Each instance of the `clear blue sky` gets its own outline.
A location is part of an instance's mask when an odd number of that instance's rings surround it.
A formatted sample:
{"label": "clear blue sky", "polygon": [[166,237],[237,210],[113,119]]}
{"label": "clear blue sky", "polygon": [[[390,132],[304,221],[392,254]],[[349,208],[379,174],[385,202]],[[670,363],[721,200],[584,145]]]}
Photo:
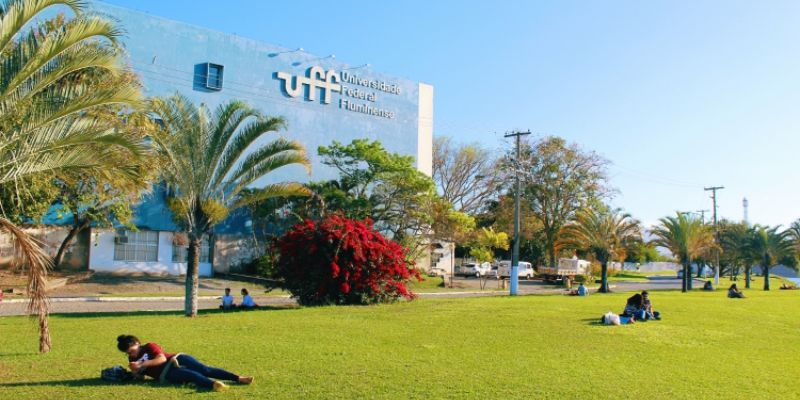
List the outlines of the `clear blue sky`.
{"label": "clear blue sky", "polygon": [[351,64],[371,63],[375,70],[432,84],[435,88],[435,134],[451,136],[465,142],[477,141],[500,152],[509,146],[501,137],[509,129],[529,129],[536,133],[558,135],[611,159],[612,184],[621,191],[613,202],[648,224],[675,211],[711,209],[711,202],[702,186],[723,185],[727,188],[719,192],[720,216],[733,219],[742,219],[742,197],[750,199],[750,222],[785,225],[800,217],[797,158],[800,142],[800,2],[794,1],[442,1],[328,1],[188,0],[106,0],[110,3],[133,8],[168,18],[323,55],[333,54]]}

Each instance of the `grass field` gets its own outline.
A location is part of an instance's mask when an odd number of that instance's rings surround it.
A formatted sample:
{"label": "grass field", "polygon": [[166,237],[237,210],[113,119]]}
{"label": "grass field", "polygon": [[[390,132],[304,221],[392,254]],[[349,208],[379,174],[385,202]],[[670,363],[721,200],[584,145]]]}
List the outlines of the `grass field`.
{"label": "grass field", "polygon": [[[654,292],[651,297],[665,319],[615,328],[596,324],[601,314],[609,310],[620,311],[628,294],[595,295],[585,298],[558,296],[501,297],[423,300],[373,307],[335,307],[267,310],[224,314],[212,312],[191,320],[173,313],[142,313],[122,315],[59,315],[51,317],[54,351],[37,356],[34,324],[21,317],[0,317],[0,396],[4,399],[55,399],[290,398],[325,399],[378,398],[393,399],[416,398],[659,398],[682,399],[709,398],[790,398],[799,396],[800,350],[800,293],[793,291],[748,291],[746,300],[730,300],[722,290],[711,293]],[[144,383],[111,386],[97,379],[101,368],[125,362],[123,354],[115,350],[115,337],[122,332],[160,343],[166,350],[189,353],[210,364],[257,377],[254,386],[235,386],[225,394],[199,392],[190,388]]]}

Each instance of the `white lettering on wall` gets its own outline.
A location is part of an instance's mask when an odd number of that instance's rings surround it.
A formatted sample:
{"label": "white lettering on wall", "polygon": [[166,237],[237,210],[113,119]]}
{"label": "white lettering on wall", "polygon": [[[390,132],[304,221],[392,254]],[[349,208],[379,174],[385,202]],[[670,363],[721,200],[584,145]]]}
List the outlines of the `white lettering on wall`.
{"label": "white lettering on wall", "polygon": [[309,90],[308,101],[316,101],[316,96],[317,88],[321,88],[323,92],[323,103],[328,104],[332,103],[331,92],[341,92],[341,86],[338,82],[340,81],[339,75],[333,69],[326,72],[320,66],[315,66],[308,69],[306,76],[294,76],[284,72],[277,72],[277,78],[283,81],[283,90],[291,97],[298,97],[303,95],[304,86],[308,86]]}

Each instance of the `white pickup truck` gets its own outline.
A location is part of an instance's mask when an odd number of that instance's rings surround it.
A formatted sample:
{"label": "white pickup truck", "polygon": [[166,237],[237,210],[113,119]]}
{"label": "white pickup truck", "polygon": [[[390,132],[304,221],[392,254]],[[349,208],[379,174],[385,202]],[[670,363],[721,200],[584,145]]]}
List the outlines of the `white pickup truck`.
{"label": "white pickup truck", "polygon": [[[533,278],[535,274],[532,264],[528,262],[520,261],[518,264],[517,277],[527,279],[529,280]],[[500,261],[498,268],[497,273],[498,278],[503,279],[509,278],[511,274],[511,261],[506,260],[504,261]]]}
{"label": "white pickup truck", "polygon": [[548,267],[539,267],[538,273],[543,279],[550,281],[560,281],[566,278],[572,280],[578,275],[585,275],[591,273],[591,264],[589,261],[577,259],[561,258],[558,263],[558,266],[554,268]]}

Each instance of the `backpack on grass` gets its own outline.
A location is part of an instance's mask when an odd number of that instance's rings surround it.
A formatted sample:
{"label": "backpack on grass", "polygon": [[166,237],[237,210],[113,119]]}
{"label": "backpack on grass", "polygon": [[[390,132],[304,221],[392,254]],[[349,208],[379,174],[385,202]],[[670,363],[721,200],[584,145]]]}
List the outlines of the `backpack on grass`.
{"label": "backpack on grass", "polygon": [[108,382],[119,383],[125,383],[134,380],[135,375],[127,370],[123,367],[119,365],[112,367],[101,370],[101,379]]}

